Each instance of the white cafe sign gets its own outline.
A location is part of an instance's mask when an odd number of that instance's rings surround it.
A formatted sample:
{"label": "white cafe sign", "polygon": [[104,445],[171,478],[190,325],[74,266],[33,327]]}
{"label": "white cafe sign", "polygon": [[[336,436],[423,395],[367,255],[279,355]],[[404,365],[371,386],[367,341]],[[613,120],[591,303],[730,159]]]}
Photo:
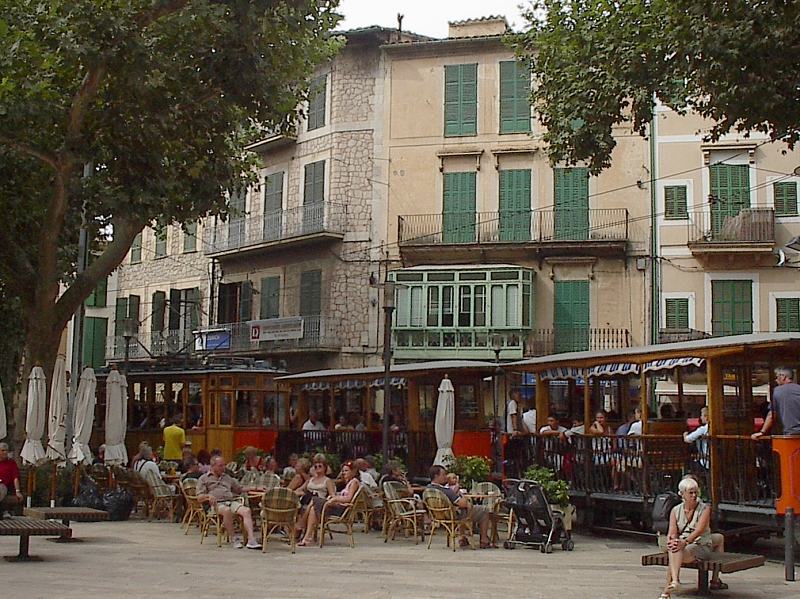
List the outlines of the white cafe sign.
{"label": "white cafe sign", "polygon": [[250,337],[251,341],[269,341],[299,339],[303,338],[303,317],[299,316],[295,317],[275,318],[271,319],[250,321]]}

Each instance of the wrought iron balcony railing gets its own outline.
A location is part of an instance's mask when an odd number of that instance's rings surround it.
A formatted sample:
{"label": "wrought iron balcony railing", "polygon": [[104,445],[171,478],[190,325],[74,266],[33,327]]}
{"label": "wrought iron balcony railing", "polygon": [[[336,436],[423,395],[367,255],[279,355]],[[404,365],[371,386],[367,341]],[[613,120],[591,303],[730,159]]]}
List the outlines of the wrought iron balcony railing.
{"label": "wrought iron balcony railing", "polygon": [[536,329],[530,332],[525,342],[524,353],[525,357],[535,357],[565,352],[578,351],[611,349],[627,347],[631,346],[631,336],[627,329],[613,328],[566,327],[568,328]]}
{"label": "wrought iron balcony railing", "polygon": [[342,341],[333,323],[323,315],[314,315],[312,316],[303,316],[303,330],[301,338],[264,341],[255,340],[251,338],[251,326],[249,322],[231,323],[212,325],[197,332],[200,339],[198,347],[201,351],[218,352],[271,351],[282,351],[302,349],[336,349],[342,347]]}
{"label": "wrought iron balcony railing", "polygon": [[722,207],[718,209],[712,207],[711,211],[699,211],[691,214],[688,226],[688,239],[690,245],[717,244],[762,244],[775,242],[775,219],[774,208],[745,208],[735,214],[727,211]]}

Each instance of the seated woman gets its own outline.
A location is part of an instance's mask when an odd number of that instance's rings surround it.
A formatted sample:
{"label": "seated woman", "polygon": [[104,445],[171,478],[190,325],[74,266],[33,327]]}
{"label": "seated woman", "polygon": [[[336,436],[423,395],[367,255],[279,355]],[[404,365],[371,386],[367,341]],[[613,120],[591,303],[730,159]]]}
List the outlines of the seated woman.
{"label": "seated woman", "polygon": [[308,546],[314,542],[317,526],[323,516],[323,509],[326,516],[334,515],[339,516],[343,514],[347,508],[347,504],[352,502],[360,487],[359,471],[352,462],[346,462],[342,468],[342,475],[346,486],[339,492],[325,499],[314,497],[308,513],[305,535],[297,546]]}
{"label": "seated woman", "polygon": [[383,483],[391,481],[403,484],[406,488],[408,496],[413,496],[413,491],[411,485],[398,462],[392,460],[387,463],[382,470],[382,475],[380,478],[380,487],[382,488]]}
{"label": "seated woman", "polygon": [[312,458],[312,470],[309,479],[298,488],[295,493],[301,496],[301,504],[304,508],[300,515],[296,528],[297,532],[304,535],[310,512],[313,511],[312,503],[314,499],[320,498],[323,502],[330,496],[334,495],[336,491],[334,481],[327,476],[328,467],[327,460],[323,454],[319,453]]}
{"label": "seated woman", "polygon": [[258,451],[255,447],[249,446],[244,449],[245,460],[242,468],[245,470],[255,470],[261,472],[265,471],[266,465],[263,458],[258,455]]}
{"label": "seated woman", "polygon": [[297,494],[302,496],[306,492],[300,489],[310,480],[311,476],[310,472],[311,468],[311,464],[309,460],[305,458],[300,458],[295,461],[293,469],[295,474],[288,483],[287,488]]}
{"label": "seated woman", "polygon": [[[699,499],[699,485],[695,479],[687,477],[680,481],[677,490],[683,501],[671,510],[667,545],[669,560],[669,567],[667,577],[667,584],[659,599],[669,599],[672,593],[679,592],[681,588],[680,577],[681,565],[704,559],[710,558],[715,550],[723,551],[721,538],[716,548],[710,531],[711,508]],[[720,581],[719,572],[715,570],[709,587],[713,590],[726,589],[727,585]]]}

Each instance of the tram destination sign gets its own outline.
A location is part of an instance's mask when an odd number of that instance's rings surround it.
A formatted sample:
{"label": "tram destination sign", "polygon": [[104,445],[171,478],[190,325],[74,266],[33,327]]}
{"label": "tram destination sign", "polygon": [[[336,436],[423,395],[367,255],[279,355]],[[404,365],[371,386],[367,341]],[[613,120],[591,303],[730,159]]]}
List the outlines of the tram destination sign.
{"label": "tram destination sign", "polygon": [[295,317],[289,317],[250,321],[250,337],[251,341],[270,341],[302,339],[304,332],[304,319],[300,316]]}

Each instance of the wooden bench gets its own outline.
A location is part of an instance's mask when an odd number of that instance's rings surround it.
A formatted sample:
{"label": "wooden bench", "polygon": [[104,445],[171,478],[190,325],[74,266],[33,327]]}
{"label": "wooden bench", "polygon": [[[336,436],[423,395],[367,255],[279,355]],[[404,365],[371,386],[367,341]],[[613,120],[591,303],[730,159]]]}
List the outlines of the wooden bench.
{"label": "wooden bench", "polygon": [[[698,592],[706,594],[710,593],[709,584],[709,572],[717,570],[721,573],[726,574],[763,566],[766,560],[766,556],[731,553],[715,553],[710,560],[698,560],[692,563],[682,565],[682,568],[698,569]],[[668,552],[661,552],[641,556],[642,566],[669,566]]]}
{"label": "wooden bench", "polygon": [[[33,507],[24,509],[24,515],[30,518],[38,520],[61,520],[63,525],[69,528],[70,521],[83,522],[88,522],[107,521],[109,516],[108,512],[91,508],[79,507]],[[69,533],[60,536],[56,539],[52,539],[56,542],[77,542],[82,540],[72,537],[70,528]]]}
{"label": "wooden bench", "polygon": [[18,556],[5,556],[4,560],[12,562],[23,561],[40,561],[40,558],[29,555],[29,536],[49,536],[70,534],[71,529],[61,523],[48,520],[41,520],[25,517],[13,517],[0,520],[0,535],[7,536],[20,536]]}

